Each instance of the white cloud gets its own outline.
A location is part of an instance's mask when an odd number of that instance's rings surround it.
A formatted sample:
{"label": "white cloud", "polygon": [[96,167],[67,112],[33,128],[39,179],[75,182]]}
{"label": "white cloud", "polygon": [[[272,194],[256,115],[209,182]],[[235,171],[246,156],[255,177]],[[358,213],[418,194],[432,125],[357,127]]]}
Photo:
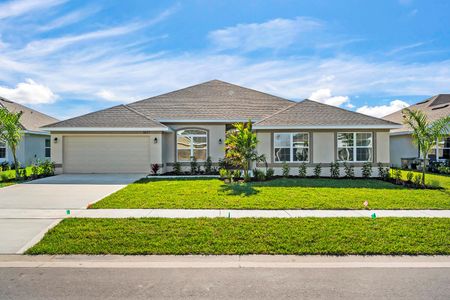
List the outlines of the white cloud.
{"label": "white cloud", "polygon": [[53,103],[58,97],[46,86],[37,83],[31,79],[26,79],[26,82],[18,83],[15,88],[11,88],[5,87],[0,86],[0,96],[14,101],[23,104],[46,104]]}
{"label": "white cloud", "polygon": [[123,100],[123,99],[119,97],[114,93],[112,91],[106,90],[102,90],[98,92],[95,95],[105,100],[110,101],[118,101]]}
{"label": "white cloud", "polygon": [[14,17],[29,13],[36,10],[39,10],[59,5],[67,1],[68,0],[10,0],[12,1],[5,2],[0,4],[0,19],[6,19],[4,18]]}
{"label": "white cloud", "polygon": [[244,51],[251,51],[263,48],[279,49],[293,44],[299,37],[301,33],[312,31],[322,27],[322,23],[314,19],[303,17],[298,17],[294,19],[275,19],[262,23],[241,24],[223,29],[216,30],[209,33],[209,38],[217,49],[241,49]]}
{"label": "white cloud", "polygon": [[330,105],[337,106],[339,107],[345,103],[347,103],[347,107],[351,106],[349,102],[349,97],[347,96],[332,96],[331,91],[331,90],[326,88],[324,89],[320,89],[311,93],[311,94],[308,98],[308,99],[323,103]]}
{"label": "white cloud", "polygon": [[92,7],[91,7],[83,9],[74,11],[53,20],[45,25],[39,27],[38,30],[41,31],[48,31],[52,30],[72,24],[76,23],[82,20],[95,13],[100,9]]}
{"label": "white cloud", "polygon": [[389,105],[372,106],[368,106],[366,105],[361,107],[356,110],[357,112],[376,117],[383,117],[387,115],[402,109],[409,106],[410,104],[401,100],[394,100],[389,103]]}

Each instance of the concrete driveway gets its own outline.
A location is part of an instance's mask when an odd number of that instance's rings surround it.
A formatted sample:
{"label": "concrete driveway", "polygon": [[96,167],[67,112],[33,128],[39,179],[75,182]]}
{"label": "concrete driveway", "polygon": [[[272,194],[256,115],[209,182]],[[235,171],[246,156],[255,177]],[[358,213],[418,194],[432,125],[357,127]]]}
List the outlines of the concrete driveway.
{"label": "concrete driveway", "polygon": [[19,218],[14,216],[13,211],[39,209],[57,210],[76,209],[84,209],[89,204],[100,200],[106,196],[145,176],[147,174],[65,174],[32,181],[28,183],[15,185],[3,188],[0,188],[0,208],[4,213],[0,212],[0,253],[16,253],[25,250],[26,246],[30,244],[41,237],[49,228],[57,223],[58,218],[35,219]]}

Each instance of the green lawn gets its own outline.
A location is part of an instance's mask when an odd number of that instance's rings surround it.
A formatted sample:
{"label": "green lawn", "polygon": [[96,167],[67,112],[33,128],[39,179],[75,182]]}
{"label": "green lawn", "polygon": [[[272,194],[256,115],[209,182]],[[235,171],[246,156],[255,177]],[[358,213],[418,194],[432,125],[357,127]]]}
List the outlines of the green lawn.
{"label": "green lawn", "polygon": [[428,219],[422,218],[379,218],[374,220],[367,218],[305,218],[283,219],[259,219],[249,218],[237,219],[217,218],[209,219],[203,218],[189,219],[143,218],[141,219],[67,219],[47,233],[42,241],[27,251],[27,254],[121,254],[130,255],[153,254],[281,254],[368,255],[376,254],[391,255],[429,255],[450,254],[450,218]]}
{"label": "green lawn", "polygon": [[[16,184],[17,183],[18,183],[15,179],[15,170],[7,170],[9,171],[4,171],[0,172],[0,188]],[[26,170],[27,176],[30,176],[32,172],[31,169],[31,167],[27,167]]]}
{"label": "green lawn", "polygon": [[450,209],[450,190],[431,190],[409,189],[380,180],[348,179],[279,179],[263,182],[256,182],[245,184],[224,184],[221,180],[215,179],[144,179],[132,184],[94,204],[92,208],[173,208],[196,209],[218,209],[222,208],[237,209],[364,209],[363,202],[367,200],[371,209]]}
{"label": "green lawn", "polygon": [[[431,185],[439,186],[444,188],[450,190],[450,176],[446,175],[436,174],[430,173],[426,173],[425,177],[426,183],[426,184]],[[406,175],[408,172],[408,170],[402,170],[402,174],[403,180],[406,180]],[[421,172],[415,171],[410,171],[416,174],[418,174],[416,173],[422,174]],[[392,173],[394,169],[391,169],[391,175]]]}

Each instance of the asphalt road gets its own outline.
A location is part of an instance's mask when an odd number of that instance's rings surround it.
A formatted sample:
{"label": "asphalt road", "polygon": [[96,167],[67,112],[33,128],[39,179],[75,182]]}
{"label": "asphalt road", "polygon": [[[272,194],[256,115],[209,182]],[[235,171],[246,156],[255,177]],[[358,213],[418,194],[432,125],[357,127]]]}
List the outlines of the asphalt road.
{"label": "asphalt road", "polygon": [[165,299],[187,298],[192,299],[282,299],[286,298],[323,299],[450,299],[450,268],[330,268],[182,268],[61,268],[0,268],[0,299],[146,299],[150,298]]}

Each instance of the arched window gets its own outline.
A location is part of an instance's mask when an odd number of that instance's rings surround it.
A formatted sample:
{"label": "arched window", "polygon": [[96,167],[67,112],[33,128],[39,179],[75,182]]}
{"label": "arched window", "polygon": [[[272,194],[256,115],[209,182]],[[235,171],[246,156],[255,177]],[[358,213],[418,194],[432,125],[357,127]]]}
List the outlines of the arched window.
{"label": "arched window", "polygon": [[199,161],[206,161],[207,154],[207,150],[208,138],[206,130],[198,129],[185,129],[177,131],[177,162],[189,162],[191,159],[191,157],[195,157]]}

